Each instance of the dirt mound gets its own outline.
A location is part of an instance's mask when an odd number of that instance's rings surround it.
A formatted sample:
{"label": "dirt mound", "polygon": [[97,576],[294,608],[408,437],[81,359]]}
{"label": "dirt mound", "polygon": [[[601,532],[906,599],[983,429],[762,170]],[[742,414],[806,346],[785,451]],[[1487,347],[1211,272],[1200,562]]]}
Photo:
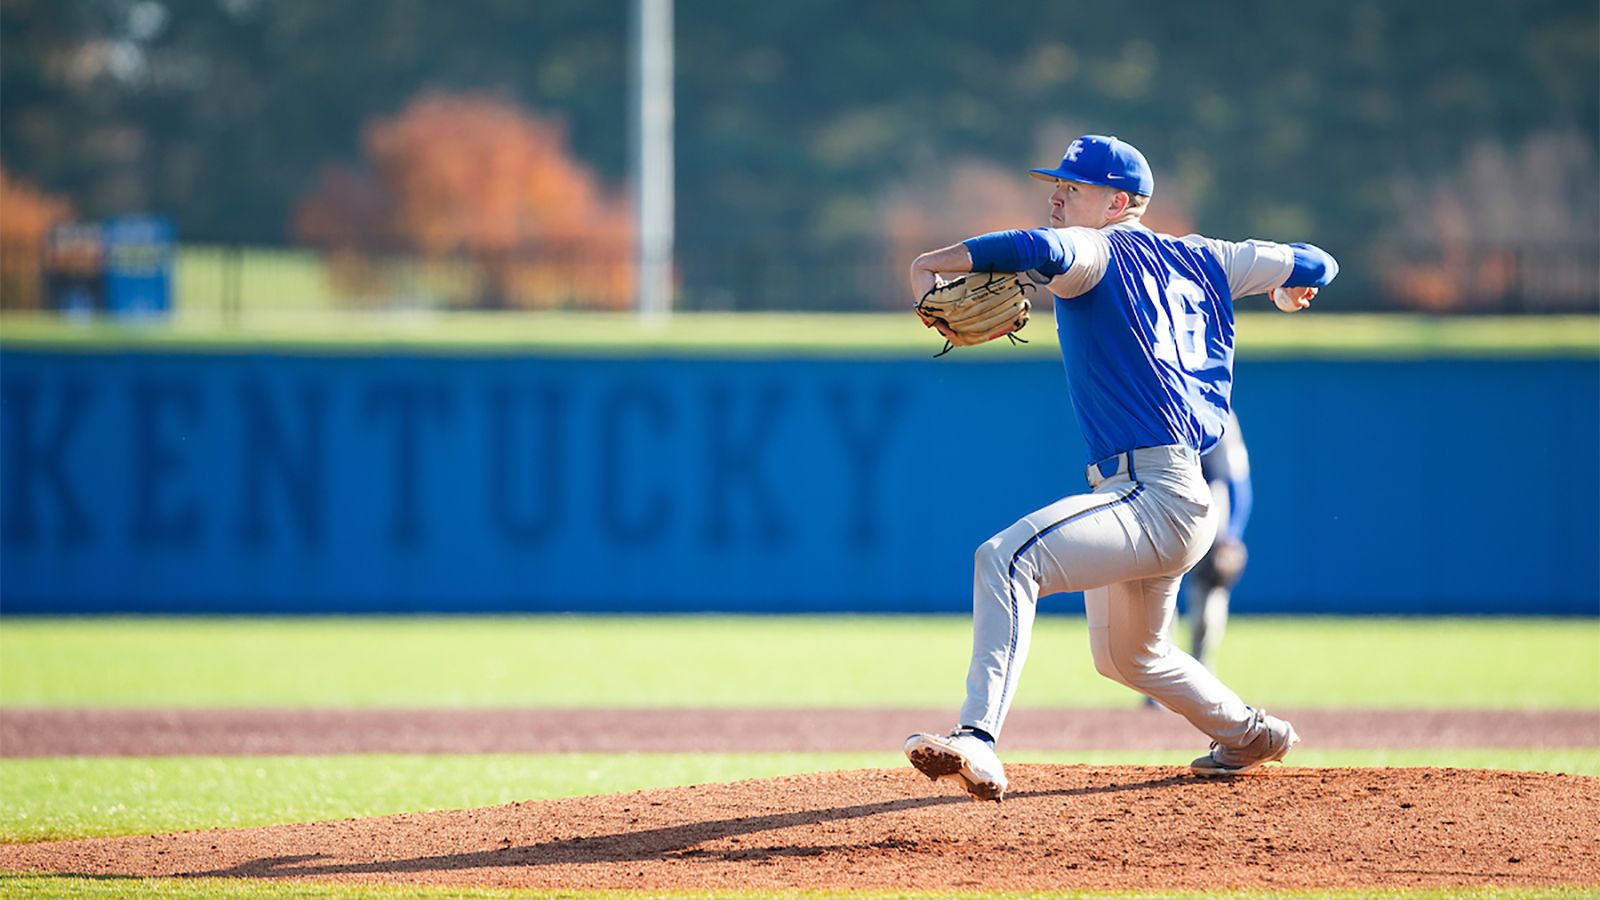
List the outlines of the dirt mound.
{"label": "dirt mound", "polygon": [[1266,774],[1207,782],[1174,768],[1019,765],[1011,768],[1012,793],[1003,804],[973,804],[948,783],[931,783],[909,770],[849,771],[453,811],[263,828],[0,846],[0,870],[158,876],[199,876],[584,889],[909,889],[932,890],[1313,888],[1423,886],[1600,884],[1600,842],[1594,841],[1594,823],[1600,820],[1600,779],[1580,776],[1445,769],[1270,769]]}

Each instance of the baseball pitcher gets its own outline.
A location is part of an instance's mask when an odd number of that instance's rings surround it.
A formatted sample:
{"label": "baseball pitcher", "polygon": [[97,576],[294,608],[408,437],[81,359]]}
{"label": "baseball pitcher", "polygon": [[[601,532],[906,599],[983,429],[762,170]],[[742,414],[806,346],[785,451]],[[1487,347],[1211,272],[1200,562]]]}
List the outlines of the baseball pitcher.
{"label": "baseball pitcher", "polygon": [[[1052,296],[1071,402],[1088,446],[1088,493],[1068,496],[1025,516],[977,548],[975,564],[973,650],[958,727],[948,734],[913,734],[904,745],[909,761],[930,778],[956,778],[974,799],[1001,799],[1008,785],[996,748],[1027,656],[1038,597],[1050,593],[1084,591],[1092,658],[1098,671],[1176,711],[1212,740],[1210,752],[1190,764],[1197,775],[1235,774],[1282,758],[1299,739],[1289,723],[1250,706],[1207,669],[1169,641],[1181,577],[1205,555],[1218,529],[1218,514],[1199,459],[1219,441],[1231,411],[1235,298],[1268,293],[1285,313],[1303,309],[1338,272],[1334,258],[1312,245],[1158,235],[1139,223],[1155,188],[1152,172],[1140,151],[1115,137],[1088,135],[1072,141],[1057,167],[1029,170],[1051,185],[1049,227],[990,233],[920,255],[910,266],[910,282],[920,317],[956,347],[1013,333],[1025,325],[1032,300],[1022,302],[993,285],[1044,286]],[[973,285],[985,286],[981,298],[968,300]],[[989,313],[996,302],[1010,319]]]}

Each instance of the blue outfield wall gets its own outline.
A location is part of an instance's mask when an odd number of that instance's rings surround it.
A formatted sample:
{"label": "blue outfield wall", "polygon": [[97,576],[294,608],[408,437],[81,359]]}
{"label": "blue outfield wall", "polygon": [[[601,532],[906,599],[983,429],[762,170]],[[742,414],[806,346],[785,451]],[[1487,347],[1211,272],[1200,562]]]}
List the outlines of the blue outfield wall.
{"label": "blue outfield wall", "polygon": [[[1055,361],[590,359],[504,357],[97,354],[9,349],[0,354],[0,612],[760,611],[967,611],[973,548],[1025,512],[1083,488],[1083,450]],[[1238,612],[1597,614],[1600,605],[1600,364],[1595,361],[1361,361],[1242,361],[1236,397],[1254,463],[1256,509],[1247,534],[1251,563],[1234,601]],[[1081,609],[1080,597],[1046,600],[1044,611]]]}

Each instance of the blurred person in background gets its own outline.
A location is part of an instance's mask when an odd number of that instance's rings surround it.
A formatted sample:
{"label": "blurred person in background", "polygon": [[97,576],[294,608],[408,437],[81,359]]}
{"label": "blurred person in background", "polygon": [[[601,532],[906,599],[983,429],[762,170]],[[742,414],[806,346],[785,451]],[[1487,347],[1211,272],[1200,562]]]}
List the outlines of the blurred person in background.
{"label": "blurred person in background", "polygon": [[1088,493],[1066,497],[1024,517],[980,546],[975,559],[973,649],[959,725],[948,734],[914,733],[903,747],[913,766],[931,778],[955,778],[975,800],[1001,800],[1008,784],[995,748],[1028,651],[1039,596],[1083,590],[1093,660],[1098,671],[1176,711],[1212,740],[1210,752],[1190,763],[1196,775],[1233,775],[1282,758],[1299,739],[1290,723],[1248,705],[1209,670],[1169,641],[1182,576],[1211,549],[1221,520],[1199,461],[1220,442],[1231,414],[1235,297],[1267,293],[1285,313],[1301,310],[1339,271],[1332,257],[1313,245],[1159,235],[1140,223],[1154,191],[1154,177],[1142,153],[1117,137],[1087,135],[1072,141],[1056,168],[1030,170],[1031,175],[1051,183],[1049,227],[989,233],[919,255],[908,275],[914,298],[922,298],[948,277],[970,272],[1025,273],[1052,293],[1071,403],[1088,447]]}
{"label": "blurred person in background", "polygon": [[1191,630],[1191,654],[1198,663],[1214,669],[1214,654],[1226,630],[1232,589],[1242,576],[1247,560],[1247,550],[1242,537],[1253,503],[1248,454],[1236,413],[1230,413],[1227,427],[1217,445],[1201,459],[1202,474],[1210,489],[1219,520],[1217,536],[1208,552],[1185,577],[1185,591]]}

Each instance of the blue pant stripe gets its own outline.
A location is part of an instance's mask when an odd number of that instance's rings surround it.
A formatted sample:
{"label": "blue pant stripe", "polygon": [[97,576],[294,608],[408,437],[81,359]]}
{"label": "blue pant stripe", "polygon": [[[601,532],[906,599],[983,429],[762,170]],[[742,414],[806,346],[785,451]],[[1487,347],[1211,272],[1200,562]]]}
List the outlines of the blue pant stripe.
{"label": "blue pant stripe", "polygon": [[1114,508],[1119,505],[1130,502],[1144,490],[1144,485],[1136,482],[1131,491],[1108,503],[1073,514],[1037,532],[1013,553],[1008,567],[1008,595],[1011,618],[1011,633],[1002,680],[1002,693],[998,709],[1004,712],[1011,687],[1011,669],[1015,661],[1018,639],[1019,604],[1015,588],[1017,559],[1046,534],[1093,514]]}

